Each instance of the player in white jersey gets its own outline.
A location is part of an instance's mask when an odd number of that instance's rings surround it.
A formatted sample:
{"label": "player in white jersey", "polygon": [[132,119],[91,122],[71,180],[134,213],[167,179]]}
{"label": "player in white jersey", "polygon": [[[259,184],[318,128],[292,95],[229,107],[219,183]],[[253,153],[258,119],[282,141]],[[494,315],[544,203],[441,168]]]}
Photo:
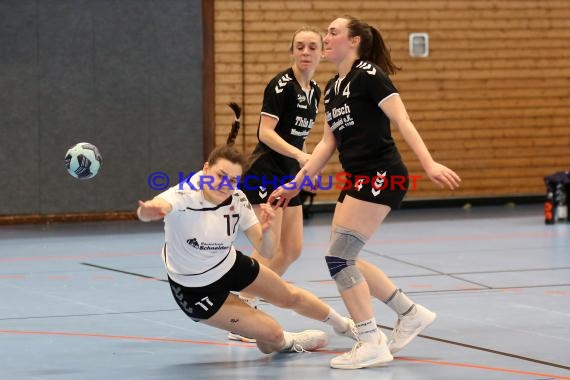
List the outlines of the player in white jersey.
{"label": "player in white jersey", "polygon": [[[337,66],[338,74],[326,85],[324,98],[326,119],[322,138],[308,161],[294,179],[297,184],[306,176],[313,176],[319,172],[337,149],[343,169],[355,180],[354,186],[341,192],[333,216],[331,240],[325,259],[345,304],[356,324],[359,340],[351,351],[332,359],[331,366],[335,368],[352,369],[385,364],[393,360],[392,354],[404,348],[410,341],[435,320],[436,315],[422,305],[416,304],[391,281],[381,269],[358,258],[361,249],[393,207],[398,208],[408,188],[407,170],[402,161],[390,132],[390,124],[397,126],[406,143],[412,148],[430,179],[442,187],[453,189],[459,186],[460,178],[455,172],[434,160],[409,117],[398,93],[388,76],[397,70],[379,31],[362,21],[350,16],[344,16],[332,21],[324,40],[326,58]],[[385,303],[397,314],[398,318],[389,343],[381,334],[374,318],[371,295]],[[270,197],[269,202],[279,198],[279,203],[285,205],[298,191],[280,187]]]}
{"label": "player in white jersey", "polygon": [[151,200],[139,202],[137,214],[141,222],[164,219],[165,229],[165,243],[162,253],[173,296],[182,310],[195,321],[254,338],[260,351],[267,353],[283,351],[299,351],[320,349],[328,343],[327,334],[318,330],[309,330],[298,333],[285,332],[274,318],[261,311],[250,307],[231,292],[245,291],[259,297],[276,306],[291,309],[304,316],[327,323],[339,334],[355,339],[354,324],[351,319],[343,317],[311,293],[286,283],[273,271],[235,249],[233,243],[239,230],[243,231],[256,250],[266,257],[270,257],[274,251],[274,244],[267,232],[275,211],[268,205],[263,205],[259,221],[245,195],[234,187],[246,164],[245,157],[230,145],[215,148],[201,171],[193,175],[190,180],[167,190]]}

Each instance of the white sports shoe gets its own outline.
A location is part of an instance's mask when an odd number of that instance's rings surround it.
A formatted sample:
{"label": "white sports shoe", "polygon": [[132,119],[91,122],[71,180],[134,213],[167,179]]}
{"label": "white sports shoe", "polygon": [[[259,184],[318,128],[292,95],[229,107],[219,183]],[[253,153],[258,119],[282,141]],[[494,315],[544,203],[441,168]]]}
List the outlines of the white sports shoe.
{"label": "white sports shoe", "polygon": [[230,340],[239,341],[247,343],[256,343],[256,339],[254,338],[248,338],[241,335],[230,332],[228,332],[228,339]]}
{"label": "white sports shoe", "polygon": [[357,341],[352,350],[334,358],[330,361],[330,365],[332,368],[343,369],[355,369],[379,366],[383,366],[392,361],[393,357],[387,345],[387,338],[379,329],[381,337],[380,342],[376,344],[362,341]]}
{"label": "white sports shoe", "polygon": [[283,349],[281,352],[302,352],[313,351],[325,347],[328,343],[328,338],[327,334],[323,331],[317,330],[306,330],[301,332],[295,333],[284,331],[284,334],[288,334],[288,336],[292,339],[293,343],[291,347]]}
{"label": "white sports shoe", "polygon": [[433,323],[436,318],[436,314],[432,312],[423,306],[415,303],[415,311],[413,315],[408,315],[399,317],[393,331],[388,345],[390,349],[391,353],[395,353],[403,349],[414,338],[426,328]]}

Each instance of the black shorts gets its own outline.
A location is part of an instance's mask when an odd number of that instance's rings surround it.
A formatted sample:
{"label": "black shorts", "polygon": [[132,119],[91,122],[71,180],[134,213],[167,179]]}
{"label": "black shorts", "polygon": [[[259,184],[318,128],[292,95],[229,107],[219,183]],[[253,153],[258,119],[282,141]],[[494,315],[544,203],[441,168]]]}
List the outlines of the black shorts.
{"label": "black shorts", "polygon": [[399,163],[386,167],[379,166],[375,169],[351,173],[345,173],[346,181],[340,184],[344,187],[339,196],[338,202],[342,203],[344,199],[347,195],[357,199],[373,203],[386,205],[394,209],[399,208],[409,186],[408,172],[406,167],[401,161]]}
{"label": "black shorts", "polygon": [[[250,203],[255,205],[259,204],[266,203],[271,193],[283,184],[293,180],[294,176],[282,177],[276,176],[260,176],[251,174],[247,174],[241,179],[240,188],[248,199]],[[299,206],[303,204],[299,194],[290,200],[288,207]]]}
{"label": "black shorts", "polygon": [[259,264],[256,260],[237,251],[236,261],[232,267],[223,277],[211,284],[201,287],[185,287],[175,282],[169,277],[170,287],[175,300],[184,313],[196,322],[210,318],[221,308],[231,291],[241,291],[252,283],[257,278],[260,268]]}

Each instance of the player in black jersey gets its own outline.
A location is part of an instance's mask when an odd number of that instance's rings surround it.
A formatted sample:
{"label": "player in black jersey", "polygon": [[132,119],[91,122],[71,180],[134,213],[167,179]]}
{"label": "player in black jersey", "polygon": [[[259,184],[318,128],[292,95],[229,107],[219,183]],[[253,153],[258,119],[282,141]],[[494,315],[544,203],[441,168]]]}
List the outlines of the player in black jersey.
{"label": "player in black jersey", "polygon": [[[458,188],[460,179],[457,174],[445,166],[435,162],[410,119],[396,88],[388,76],[398,71],[378,30],[351,16],[342,16],[329,25],[325,40],[325,57],[336,65],[338,74],[327,83],[324,98],[326,115],[323,137],[314,150],[311,157],[294,179],[297,184],[307,176],[313,176],[319,172],[338,148],[341,165],[355,184],[340,194],[333,218],[331,240],[326,259],[329,270],[353,319],[357,325],[359,340],[353,350],[330,360],[333,368],[354,369],[384,364],[393,360],[392,354],[404,348],[413,338],[434,321],[436,315],[421,305],[415,304],[377,267],[357,258],[361,248],[383,221],[391,209],[399,207],[408,187],[407,172],[391,135],[390,123],[397,126],[404,139],[414,152],[430,179],[441,187]],[[377,327],[370,299],[371,295],[384,302],[397,313],[398,319],[390,340],[383,339]],[[270,196],[269,202],[276,200],[283,207],[299,190],[281,187]]]}
{"label": "player in black jersey", "polygon": [[[291,67],[281,72],[271,79],[265,88],[257,135],[259,141],[252,154],[255,160],[242,179],[241,188],[254,206],[256,213],[261,211],[259,205],[266,203],[269,194],[280,185],[290,180],[306,162],[310,156],[304,150],[304,143],[311,130],[317,114],[321,93],[320,89],[312,78],[321,58],[323,45],[322,35],[319,29],[312,27],[304,27],[297,30],[293,35],[289,49],[292,61]],[[300,255],[303,244],[303,226],[302,203],[297,195],[291,200],[289,208],[276,210],[276,216],[272,228],[275,241],[279,242],[279,247],[272,260],[265,260],[256,251],[251,255],[265,264],[279,275],[283,275],[287,269]],[[256,300],[243,293],[242,298],[255,307]],[[229,334],[230,339],[249,341],[249,339],[233,334]]]}

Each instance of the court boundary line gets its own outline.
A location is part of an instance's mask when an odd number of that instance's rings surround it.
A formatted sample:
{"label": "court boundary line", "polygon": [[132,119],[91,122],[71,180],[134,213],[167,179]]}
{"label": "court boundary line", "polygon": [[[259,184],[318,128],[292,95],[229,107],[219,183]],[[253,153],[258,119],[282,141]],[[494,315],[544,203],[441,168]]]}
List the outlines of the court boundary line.
{"label": "court boundary line", "polygon": [[[418,268],[433,272],[433,275],[423,275],[426,276],[438,276],[436,275],[444,276],[463,282],[468,283],[479,286],[484,289],[478,289],[480,290],[511,289],[524,288],[545,287],[568,286],[569,284],[557,284],[553,285],[549,284],[545,285],[535,285],[519,286],[499,287],[495,287],[487,285],[463,278],[458,275],[471,274],[478,274],[476,273],[447,273],[422,265],[412,263],[405,260],[399,259],[388,255],[384,255],[367,249],[362,249],[362,250],[375,256],[384,258],[407,265]],[[485,272],[481,272],[481,274],[485,274]],[[516,273],[516,270],[511,271]],[[488,273],[494,273],[493,271]],[[501,271],[496,273],[502,273]]]}
{"label": "court boundary line", "polygon": [[150,310],[128,311],[112,312],[92,313],[78,314],[56,315],[44,315],[34,316],[18,317],[14,317],[0,318],[0,321],[23,320],[40,319],[63,318],[86,317],[119,315],[136,314],[154,313],[161,312],[168,312],[179,311],[179,308],[173,308],[171,309],[160,309]]}
{"label": "court boundary line", "polygon": [[[426,339],[448,344],[485,352],[497,355],[510,357],[516,359],[527,361],[539,364],[544,365],[555,367],[567,370],[570,370],[570,366],[567,366],[553,362],[545,361],[528,357],[497,350],[487,348],[479,346],[464,343],[441,338],[423,334],[419,334],[418,336]],[[379,327],[388,330],[392,331],[393,329],[391,327],[379,324],[376,325]]]}
{"label": "court boundary line", "polygon": [[[531,362],[539,364],[563,369],[570,370],[570,367],[555,363],[513,354],[478,346],[453,341],[421,334],[420,333],[419,337],[440,342],[477,350],[486,352],[501,356],[505,356],[517,359]],[[104,270],[108,270],[116,272],[140,277],[165,282],[168,280],[160,279],[155,277],[128,271],[87,263],[81,263],[81,264]],[[389,327],[378,324],[379,327],[386,329],[393,330]],[[495,290],[493,289],[482,289],[485,290]],[[327,299],[324,297],[319,297],[322,299]]]}
{"label": "court boundary line", "polygon": [[168,282],[168,280],[142,274],[134,272],[118,269],[100,265],[83,262],[79,264],[83,265],[96,268],[115,272],[119,273],[126,274],[151,280],[154,280],[164,282]]}
{"label": "court boundary line", "polygon": [[[243,343],[203,341],[187,339],[136,336],[104,334],[54,331],[12,330],[0,330],[0,334],[31,335],[59,336],[74,337],[85,337],[107,339],[149,341],[167,343],[188,343],[202,345],[221,346],[228,347],[257,348],[253,344]],[[465,363],[458,363],[446,361],[441,361],[425,359],[418,359],[406,357],[394,357],[395,360],[407,361],[416,363],[476,369],[497,372],[502,372],[534,376],[546,376],[550,378],[565,380],[570,380],[570,377],[558,375],[541,373],[530,371],[525,371],[506,368],[494,367]],[[342,354],[343,352],[328,350],[319,350],[312,353],[327,354]]]}

